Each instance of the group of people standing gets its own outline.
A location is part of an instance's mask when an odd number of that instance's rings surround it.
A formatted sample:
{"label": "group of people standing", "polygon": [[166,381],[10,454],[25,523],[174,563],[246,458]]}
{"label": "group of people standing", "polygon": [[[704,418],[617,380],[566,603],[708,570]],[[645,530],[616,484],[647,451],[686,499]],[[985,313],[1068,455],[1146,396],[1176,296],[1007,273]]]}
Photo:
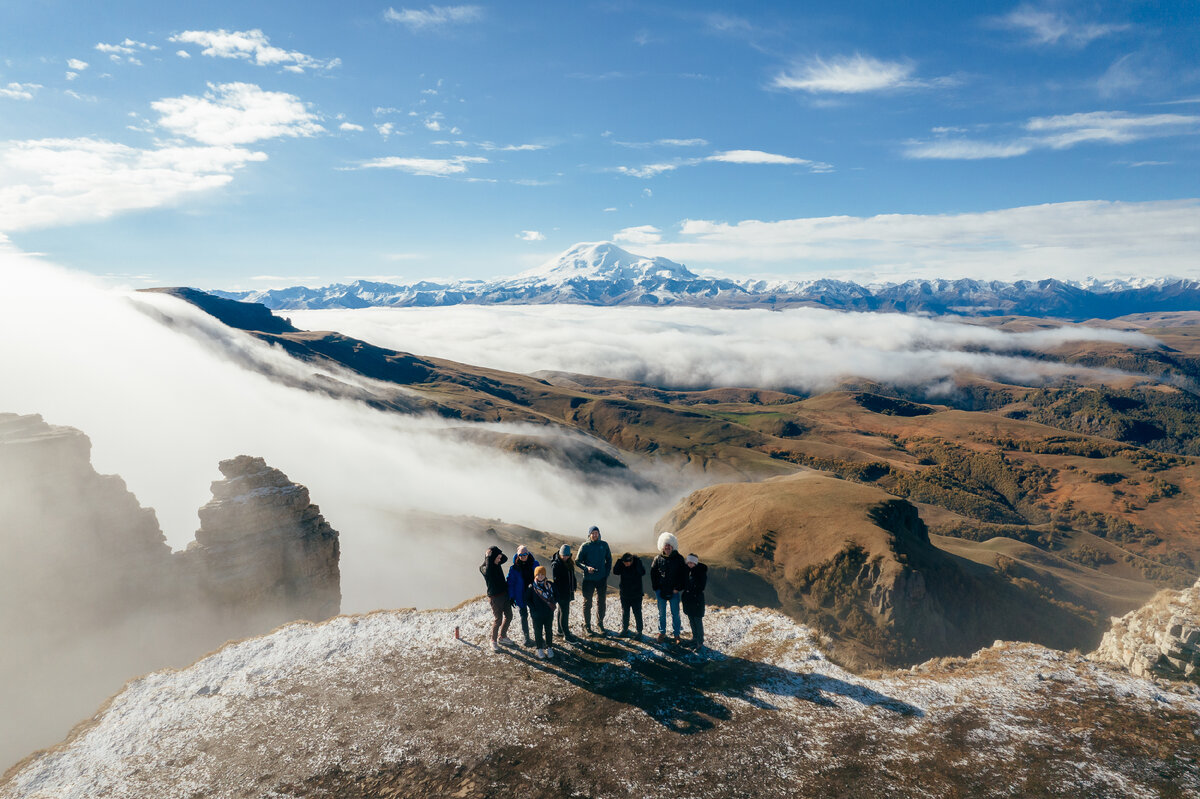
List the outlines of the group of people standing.
{"label": "group of people standing", "polygon": [[[618,575],[622,620],[619,636],[642,640],[643,628],[642,606],[646,569],[639,557],[627,551],[614,563],[608,543],[601,538],[600,530],[593,525],[574,559],[570,545],[563,545],[551,558],[549,571],[536,560],[525,545],[519,546],[506,576],[501,566],[509,560],[497,545],[488,548],[481,569],[494,618],[491,631],[492,651],[500,651],[502,646],[517,646],[506,634],[513,619],[513,606],[518,608],[526,647],[535,647],[539,659],[554,658],[553,627],[557,626],[559,635],[569,643],[578,639],[570,632],[569,609],[578,589],[582,591],[584,628],[589,636],[608,634],[605,623],[609,574]],[[662,532],[657,539],[659,553],[650,564],[651,587],[658,604],[658,643],[667,641],[667,608],[671,611],[673,643],[681,644],[681,608],[688,617],[692,633],[691,645],[699,651],[703,649],[704,592],[707,580],[707,568],[694,553],[684,558],[678,551],[678,541],[671,532]]]}

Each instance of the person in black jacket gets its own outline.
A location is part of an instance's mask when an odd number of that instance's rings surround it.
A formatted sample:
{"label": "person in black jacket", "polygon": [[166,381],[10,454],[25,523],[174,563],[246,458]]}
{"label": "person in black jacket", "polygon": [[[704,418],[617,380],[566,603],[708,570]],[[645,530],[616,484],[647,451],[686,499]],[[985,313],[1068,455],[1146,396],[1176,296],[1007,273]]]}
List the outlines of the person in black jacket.
{"label": "person in black jacket", "polygon": [[658,602],[659,630],[657,640],[662,643],[666,638],[666,607],[670,605],[672,615],[673,643],[680,644],[680,594],[683,588],[687,569],[683,558],[678,552],[678,543],[676,537],[669,532],[662,532],[658,539],[659,555],[654,558],[650,569],[652,586]]}
{"label": "person in black jacket", "polygon": [[551,574],[558,605],[557,624],[559,634],[567,641],[575,641],[576,637],[569,632],[569,606],[573,599],[577,586],[577,580],[575,572],[576,565],[571,556],[571,547],[564,544],[551,560]]}
{"label": "person in black jacket", "polygon": [[707,580],[707,565],[700,562],[697,554],[691,553],[686,558],[687,571],[681,596],[681,602],[684,613],[687,615],[692,633],[692,645],[698,652],[703,650],[704,633],[703,626],[703,618],[705,611],[705,603],[704,592]]}
{"label": "person in black jacket", "polygon": [[620,576],[619,594],[622,610],[622,628],[619,634],[622,638],[631,636],[629,627],[631,611],[636,623],[636,633],[631,635],[640,642],[643,629],[642,602],[643,593],[643,577],[646,571],[640,559],[627,551],[613,566],[613,573]]}
{"label": "person in black jacket", "polygon": [[513,618],[512,605],[508,592],[508,585],[501,566],[508,560],[498,546],[492,546],[487,551],[483,562],[479,569],[485,580],[486,592],[494,616],[491,633],[492,651],[499,651],[501,645],[516,645],[506,635]]}
{"label": "person in black jacket", "polygon": [[534,630],[538,659],[552,658],[554,654],[552,647],[553,637],[552,628],[556,602],[554,583],[547,579],[547,569],[539,565],[534,571],[534,580],[525,590],[525,599]]}

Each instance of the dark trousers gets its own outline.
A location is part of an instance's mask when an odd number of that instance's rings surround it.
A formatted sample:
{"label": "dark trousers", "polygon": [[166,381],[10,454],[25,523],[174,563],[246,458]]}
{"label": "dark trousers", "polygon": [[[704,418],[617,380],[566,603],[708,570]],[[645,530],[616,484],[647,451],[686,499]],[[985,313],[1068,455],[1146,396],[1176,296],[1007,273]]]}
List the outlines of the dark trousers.
{"label": "dark trousers", "polygon": [[532,618],[536,648],[540,649],[551,647],[553,636],[552,632],[553,622],[553,614],[543,618],[537,617]]}
{"label": "dark trousers", "polygon": [[529,624],[529,612],[527,606],[518,606],[519,614],[525,639],[529,639],[531,636]]}
{"label": "dark trousers", "polygon": [[608,587],[605,581],[594,581],[584,580],[582,584],[583,602],[583,612],[585,627],[591,628],[591,613],[594,594],[596,597],[596,619],[598,627],[603,627],[606,610],[606,599]]}
{"label": "dark trousers", "polygon": [[688,618],[692,634],[692,638],[693,644],[697,647],[702,646],[704,638],[703,619],[703,615],[692,615],[688,614]]}
{"label": "dark trousers", "polygon": [[570,601],[559,601],[557,611],[557,624],[559,634],[565,638],[569,635],[569,611]]}
{"label": "dark trousers", "polygon": [[510,597],[506,594],[498,594],[488,597],[491,608],[494,616],[491,633],[491,640],[495,641],[500,637],[506,636],[513,617]]}
{"label": "dark trousers", "polygon": [[621,596],[622,616],[622,631],[628,630],[629,626],[631,611],[636,623],[636,631],[641,635],[643,628],[642,601],[642,597],[628,598]]}

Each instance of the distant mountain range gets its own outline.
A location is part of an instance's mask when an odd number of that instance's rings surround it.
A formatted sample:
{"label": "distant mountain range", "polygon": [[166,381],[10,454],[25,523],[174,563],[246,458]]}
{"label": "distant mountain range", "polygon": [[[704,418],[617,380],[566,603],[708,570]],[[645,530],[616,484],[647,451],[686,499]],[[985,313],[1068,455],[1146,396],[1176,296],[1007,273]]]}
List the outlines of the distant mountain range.
{"label": "distant mountain range", "polygon": [[863,285],[843,280],[759,280],[700,276],[671,260],[634,255],[609,242],[577,244],[546,264],[513,277],[490,281],[466,280],[443,283],[424,281],[406,285],[364,281],[313,288],[300,286],[260,291],[210,291],[218,297],[261,303],[273,310],[384,307],[426,307],[465,304],[538,304],[567,303],[608,306],[646,305],[742,308],[748,307],[781,308],[804,306],[857,311],[885,311],[982,316],[999,315],[1051,316],[1071,319],[1108,318],[1134,313],[1200,310],[1200,281],[1169,278],[1139,281],[1092,281],[1080,283],[1049,279],[1036,281],[912,280],[900,283]]}

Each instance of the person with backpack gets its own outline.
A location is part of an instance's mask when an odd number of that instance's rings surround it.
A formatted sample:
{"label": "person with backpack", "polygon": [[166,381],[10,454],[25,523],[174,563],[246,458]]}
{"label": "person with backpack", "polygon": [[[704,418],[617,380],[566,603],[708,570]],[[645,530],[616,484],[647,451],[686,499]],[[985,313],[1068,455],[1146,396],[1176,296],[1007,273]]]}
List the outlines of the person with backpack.
{"label": "person with backpack", "polygon": [[[613,574],[620,575],[619,594],[622,610],[622,628],[619,634],[622,637],[632,637],[640,642],[643,629],[642,600],[643,596],[643,577],[646,572],[640,558],[626,551],[613,565]],[[631,612],[636,623],[636,633],[630,634],[630,618]]]}
{"label": "person with backpack", "polygon": [[598,631],[601,636],[605,635],[604,621],[606,613],[607,579],[612,567],[611,551],[607,542],[601,540],[599,527],[593,526],[589,530],[589,540],[583,543],[579,550],[577,564],[583,575],[582,586],[584,623],[586,632],[590,635],[594,634],[591,622],[592,597],[596,597],[596,619]]}
{"label": "person with backpack", "polygon": [[534,571],[539,565],[525,545],[520,545],[517,549],[514,559],[507,576],[508,594],[519,610],[524,637],[524,647],[534,647],[534,641],[530,634],[528,610],[526,599],[526,589],[534,580]]}
{"label": "person with backpack", "polygon": [[553,639],[552,627],[556,605],[555,587],[552,581],[548,580],[546,567],[538,565],[534,571],[534,579],[525,591],[525,599],[533,625],[538,659],[553,658],[554,652],[552,647]]}
{"label": "person with backpack", "polygon": [[571,556],[571,547],[564,544],[551,560],[551,575],[554,586],[558,605],[557,620],[558,632],[567,642],[576,641],[575,636],[569,632],[569,606],[573,599],[577,586],[577,579],[575,573],[575,563]]}
{"label": "person with backpack", "polygon": [[678,545],[677,538],[672,533],[663,531],[658,538],[659,554],[654,559],[650,568],[652,587],[657,599],[659,628],[657,641],[661,643],[666,640],[666,608],[670,605],[672,617],[673,643],[680,644],[680,595],[684,586],[687,567],[682,556],[677,551]]}
{"label": "person with backpack", "polygon": [[708,566],[700,562],[697,554],[691,553],[686,558],[686,571],[683,589],[680,595],[683,611],[687,615],[692,633],[691,645],[699,652],[703,650],[704,633],[703,618],[705,611],[704,591],[706,586]]}
{"label": "person with backpack", "polygon": [[501,566],[509,559],[497,546],[491,546],[487,551],[483,562],[479,569],[485,580],[486,592],[494,616],[491,632],[491,644],[493,652],[500,651],[501,645],[516,645],[506,635],[513,618],[511,601],[506,580]]}

